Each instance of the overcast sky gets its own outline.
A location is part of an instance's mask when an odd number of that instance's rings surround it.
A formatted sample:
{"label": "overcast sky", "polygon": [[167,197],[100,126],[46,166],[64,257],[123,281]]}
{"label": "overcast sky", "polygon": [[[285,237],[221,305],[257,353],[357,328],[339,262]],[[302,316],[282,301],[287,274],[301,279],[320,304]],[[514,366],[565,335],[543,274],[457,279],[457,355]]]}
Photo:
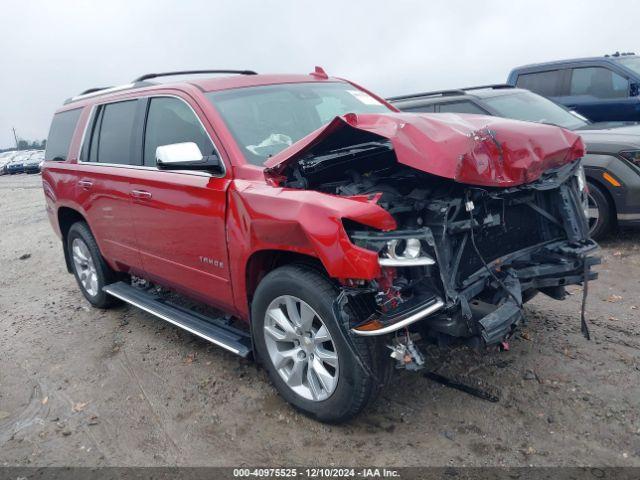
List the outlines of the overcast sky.
{"label": "overcast sky", "polygon": [[89,87],[123,84],[146,72],[201,68],[246,68],[269,73],[309,73],[315,65],[322,65],[330,75],[347,77],[385,96],[436,89],[504,82],[511,67],[527,63],[640,49],[637,32],[640,2],[631,0],[601,1],[516,0],[470,1],[390,1],[276,0],[270,1],[160,0],[56,1],[0,0],[0,148],[13,146],[12,126],[22,139],[45,139],[52,113],[67,98]]}

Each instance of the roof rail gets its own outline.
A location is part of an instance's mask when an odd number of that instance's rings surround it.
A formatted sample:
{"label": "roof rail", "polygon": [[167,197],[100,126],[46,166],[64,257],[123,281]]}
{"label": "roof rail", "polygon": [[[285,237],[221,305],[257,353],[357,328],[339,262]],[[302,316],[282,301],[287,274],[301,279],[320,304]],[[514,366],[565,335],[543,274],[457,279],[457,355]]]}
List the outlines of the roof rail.
{"label": "roof rail", "polygon": [[223,73],[247,75],[256,75],[256,71],[246,70],[192,70],[190,71],[181,71],[158,73],[152,73],[143,75],[139,77],[132,82],[124,85],[108,87],[99,87],[87,89],[78,95],[67,99],[64,103],[65,105],[83,99],[129,89],[140,88],[154,85],[154,83],[145,81],[152,78],[167,76],[183,75],[192,74],[215,73]]}
{"label": "roof rail", "polygon": [[431,97],[436,96],[451,96],[466,95],[466,92],[475,90],[486,89],[505,89],[516,88],[512,85],[506,84],[489,84],[491,85],[486,85],[456,89],[411,94],[387,98],[387,100],[392,102],[402,100],[407,100],[415,98]]}
{"label": "roof rail", "polygon": [[175,76],[179,75],[200,74],[228,74],[251,75],[256,75],[257,72],[250,70],[188,70],[184,71],[179,71],[156,73],[151,73],[143,75],[135,79],[134,82],[139,82],[150,79],[165,76]]}
{"label": "roof rail", "polygon": [[118,86],[98,88],[91,88],[84,91],[80,94],[76,96],[72,97],[68,99],[64,102],[65,105],[79,100],[121,91],[136,88],[140,88],[153,85],[153,83],[149,82],[137,82]]}
{"label": "roof rail", "polygon": [[413,94],[404,95],[392,97],[387,98],[388,101],[396,101],[415,98],[421,97],[434,96],[451,96],[464,95],[467,93],[461,89],[454,89],[452,90],[447,90],[426,92]]}
{"label": "roof rail", "polygon": [[463,88],[460,90],[468,91],[484,89],[506,89],[515,88],[515,86],[507,84],[488,84],[490,85],[486,85],[471,87]]}
{"label": "roof rail", "polygon": [[90,88],[80,93],[79,96],[84,95],[85,95],[99,91],[104,90],[111,88],[113,88],[113,86],[109,86],[111,87],[100,87]]}

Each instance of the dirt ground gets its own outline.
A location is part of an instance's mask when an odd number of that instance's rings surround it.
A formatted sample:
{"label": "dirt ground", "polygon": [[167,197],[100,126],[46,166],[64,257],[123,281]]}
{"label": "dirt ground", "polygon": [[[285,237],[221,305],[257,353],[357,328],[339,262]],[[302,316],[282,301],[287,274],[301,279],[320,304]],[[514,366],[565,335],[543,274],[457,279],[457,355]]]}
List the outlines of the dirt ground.
{"label": "dirt ground", "polygon": [[465,375],[500,391],[500,401],[494,404],[408,372],[399,372],[375,405],[348,425],[327,427],[295,412],[279,398],[261,369],[134,308],[123,306],[111,311],[92,310],[79,291],[72,276],[66,273],[61,247],[47,220],[39,175],[0,176],[0,465],[148,466],[171,465],[226,466],[261,465],[381,465],[385,466],[580,465],[640,466],[640,231],[629,232],[602,242],[603,265],[599,266],[600,279],[590,284],[588,315],[593,339],[590,343],[580,335],[579,311],[581,288],[571,287],[571,296],[563,303],[539,295],[527,307],[529,322],[511,342],[510,351],[479,354],[465,349],[430,353],[429,368],[445,374]]}

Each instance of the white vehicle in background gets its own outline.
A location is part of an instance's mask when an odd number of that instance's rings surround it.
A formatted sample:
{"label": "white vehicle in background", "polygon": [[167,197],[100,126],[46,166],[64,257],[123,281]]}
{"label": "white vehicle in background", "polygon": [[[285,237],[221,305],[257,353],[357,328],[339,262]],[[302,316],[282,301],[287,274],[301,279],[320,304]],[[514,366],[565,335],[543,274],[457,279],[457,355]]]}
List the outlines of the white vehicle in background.
{"label": "white vehicle in background", "polygon": [[41,170],[41,166],[44,160],[44,151],[39,150],[32,153],[23,163],[23,169],[24,173],[39,173]]}
{"label": "white vehicle in background", "polygon": [[0,153],[0,175],[3,175],[8,172],[6,170],[7,165],[21,152],[13,150],[15,151],[9,151]]}
{"label": "white vehicle in background", "polygon": [[29,159],[34,152],[33,150],[24,150],[18,152],[5,167],[6,173],[13,175],[19,173],[24,173],[24,162]]}

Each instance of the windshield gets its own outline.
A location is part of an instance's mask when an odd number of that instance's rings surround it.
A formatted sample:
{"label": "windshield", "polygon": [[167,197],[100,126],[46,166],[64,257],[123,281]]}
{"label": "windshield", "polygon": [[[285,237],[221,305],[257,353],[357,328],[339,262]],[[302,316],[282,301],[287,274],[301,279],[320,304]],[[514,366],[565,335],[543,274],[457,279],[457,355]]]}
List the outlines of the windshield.
{"label": "windshield", "polygon": [[640,74],[640,57],[634,56],[628,56],[630,57],[623,58],[619,58],[616,60],[637,74]]}
{"label": "windshield", "polygon": [[572,130],[578,129],[587,126],[588,122],[580,119],[558,105],[543,97],[533,93],[524,91],[515,93],[486,98],[482,100],[491,108],[496,111],[497,115],[512,119],[557,125]]}
{"label": "windshield", "polygon": [[268,158],[278,153],[310,133],[328,123],[335,117],[348,113],[373,113],[390,112],[389,108],[368,94],[347,83],[334,82],[330,83],[309,83],[283,84],[235,89],[208,93],[207,96],[219,112],[249,162],[259,166]]}

